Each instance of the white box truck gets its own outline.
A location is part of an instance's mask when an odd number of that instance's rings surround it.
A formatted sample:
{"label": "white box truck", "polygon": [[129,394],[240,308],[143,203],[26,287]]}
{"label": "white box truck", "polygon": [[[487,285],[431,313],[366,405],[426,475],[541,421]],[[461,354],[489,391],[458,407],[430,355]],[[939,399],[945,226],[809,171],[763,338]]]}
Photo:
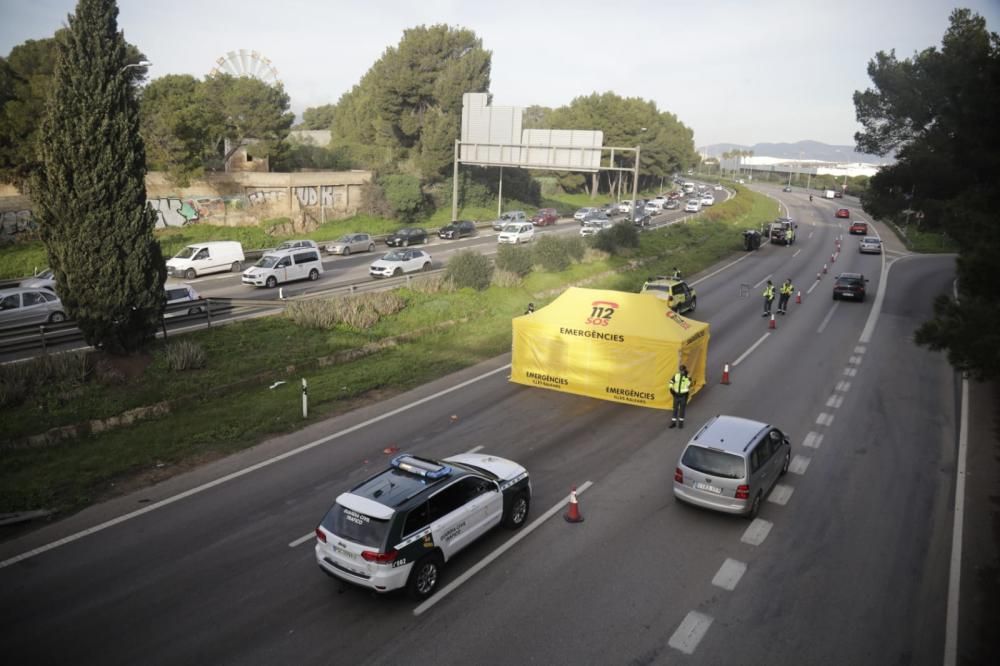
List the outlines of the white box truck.
{"label": "white box truck", "polygon": [[835,194],[834,190],[825,190],[824,193],[824,198],[828,199],[832,199],[835,198]]}

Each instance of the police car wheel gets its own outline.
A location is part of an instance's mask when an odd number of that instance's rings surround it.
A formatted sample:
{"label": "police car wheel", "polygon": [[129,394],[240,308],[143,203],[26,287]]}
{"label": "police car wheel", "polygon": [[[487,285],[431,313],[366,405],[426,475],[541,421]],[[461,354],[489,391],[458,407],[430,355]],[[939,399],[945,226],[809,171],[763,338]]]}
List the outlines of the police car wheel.
{"label": "police car wheel", "polygon": [[440,577],[442,563],[441,556],[437,553],[432,553],[419,560],[412,568],[407,585],[408,592],[412,598],[419,600],[429,597],[435,590]]}
{"label": "police car wheel", "polygon": [[696,308],[697,304],[696,297],[692,297],[690,304],[690,307],[688,308],[688,312],[694,312]]}
{"label": "police car wheel", "polygon": [[518,495],[513,499],[509,508],[503,519],[503,526],[509,529],[517,529],[523,526],[526,521],[530,505],[530,499],[523,493]]}

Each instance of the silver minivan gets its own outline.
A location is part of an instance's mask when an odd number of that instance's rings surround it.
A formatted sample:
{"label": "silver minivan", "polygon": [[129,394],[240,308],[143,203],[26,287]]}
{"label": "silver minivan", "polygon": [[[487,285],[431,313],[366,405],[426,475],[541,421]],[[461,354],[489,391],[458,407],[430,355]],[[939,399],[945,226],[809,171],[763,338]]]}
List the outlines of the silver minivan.
{"label": "silver minivan", "polygon": [[693,436],[684,449],[675,470],[673,489],[676,499],[698,506],[728,513],[743,515],[751,519],[757,516],[762,502],[780,477],[786,473],[790,463],[790,440],[778,428],[762,422],[739,417],[720,415],[712,418]]}

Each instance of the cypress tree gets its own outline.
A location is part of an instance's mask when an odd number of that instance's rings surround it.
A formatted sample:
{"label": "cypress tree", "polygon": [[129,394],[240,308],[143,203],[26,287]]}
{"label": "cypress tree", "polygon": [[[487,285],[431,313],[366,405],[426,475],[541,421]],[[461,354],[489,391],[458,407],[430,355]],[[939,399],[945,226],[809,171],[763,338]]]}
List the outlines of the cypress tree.
{"label": "cypress tree", "polygon": [[145,183],[145,148],[139,132],[139,110],[126,55],[126,41],[117,26],[118,9],[115,0],[79,0],[74,14],[68,17],[68,28],[57,35],[58,53],[53,85],[40,130],[38,151],[42,167],[34,178],[31,193],[40,230],[56,280],[57,290],[69,317],[76,320],[88,343],[118,355],[137,351],[153,337],[164,302],[163,285],[167,273],[159,244],[153,234],[156,214],[147,207]]}

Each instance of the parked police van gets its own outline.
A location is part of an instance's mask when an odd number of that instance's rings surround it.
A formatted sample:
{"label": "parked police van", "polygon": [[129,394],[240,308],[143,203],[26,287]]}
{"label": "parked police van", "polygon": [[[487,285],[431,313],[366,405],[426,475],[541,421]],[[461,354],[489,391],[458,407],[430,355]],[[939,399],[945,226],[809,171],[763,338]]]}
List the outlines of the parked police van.
{"label": "parked police van", "polygon": [[166,262],[168,274],[173,277],[182,277],[189,280],[207,274],[226,271],[239,272],[245,259],[242,245],[236,241],[210,241],[188,245],[177,254]]}
{"label": "parked police van", "polygon": [[527,470],[517,463],[491,455],[465,453],[437,461],[406,454],[394,457],[389,468],[340,495],[317,527],[315,552],[318,565],[327,575],[382,593],[405,587],[413,598],[426,598],[434,592],[440,579],[442,565],[458,552],[499,524],[514,530],[526,522],[531,496],[531,488]]}
{"label": "parked police van", "polygon": [[304,248],[300,247],[267,253],[253,266],[244,271],[242,278],[242,283],[260,287],[265,286],[271,289],[280,283],[304,279],[316,281],[324,271],[318,248]]}

